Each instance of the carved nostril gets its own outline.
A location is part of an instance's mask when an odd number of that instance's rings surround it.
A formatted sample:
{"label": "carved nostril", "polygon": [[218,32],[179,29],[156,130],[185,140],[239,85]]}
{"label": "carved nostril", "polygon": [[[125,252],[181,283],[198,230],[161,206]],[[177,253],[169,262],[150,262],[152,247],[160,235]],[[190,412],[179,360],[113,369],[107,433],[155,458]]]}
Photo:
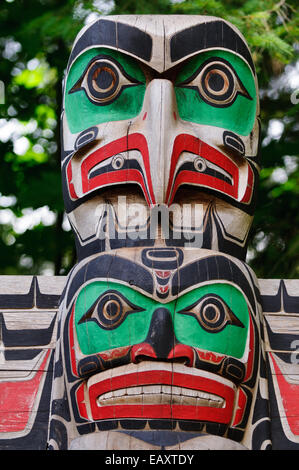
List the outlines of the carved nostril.
{"label": "carved nostril", "polygon": [[162,307],[155,310],[153,314],[148,334],[144,342],[139,344],[134,345],[131,349],[131,359],[133,363],[137,363],[150,360],[157,361],[162,360],[166,362],[174,362],[183,364],[190,367],[194,366],[194,351],[192,347],[179,343],[175,336],[172,318],[168,309]]}
{"label": "carved nostril", "polygon": [[156,359],[157,357],[155,352],[151,345],[147,343],[143,343],[135,345],[134,345],[131,350],[131,359],[134,364],[147,360],[152,359]]}
{"label": "carved nostril", "polygon": [[172,350],[170,352],[168,356],[168,359],[173,361],[174,362],[179,362],[184,364],[189,367],[195,366],[194,365],[195,361],[195,357],[193,348],[187,345],[181,344],[176,344]]}
{"label": "carved nostril", "polygon": [[145,360],[161,360],[168,361],[169,354],[173,349],[176,343],[172,319],[169,311],[165,308],[159,308],[154,311],[151,322],[148,334],[144,342],[133,346],[131,350],[131,359],[134,364]]}

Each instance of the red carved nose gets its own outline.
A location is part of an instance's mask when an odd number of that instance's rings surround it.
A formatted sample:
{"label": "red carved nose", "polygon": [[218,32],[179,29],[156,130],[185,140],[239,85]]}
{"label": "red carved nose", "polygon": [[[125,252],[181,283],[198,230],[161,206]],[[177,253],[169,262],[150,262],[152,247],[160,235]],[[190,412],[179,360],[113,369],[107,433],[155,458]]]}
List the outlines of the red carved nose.
{"label": "red carved nose", "polygon": [[169,311],[163,307],[158,307],[153,314],[153,315],[147,336],[144,342],[133,346],[131,350],[131,360],[135,363],[145,360],[157,360],[164,361],[183,362],[190,366],[194,366],[194,350],[189,346],[178,343],[175,334],[172,319]]}
{"label": "red carved nose", "polygon": [[148,358],[157,359],[157,356],[153,348],[150,344],[146,343],[139,343],[141,344],[134,345],[131,350],[131,359],[133,363],[137,363]]}
{"label": "red carved nose", "polygon": [[[190,367],[194,365],[194,360],[195,358],[193,349],[189,346],[182,344],[177,344],[169,353],[166,359],[174,362],[179,361],[185,361],[186,365]],[[139,343],[141,344],[134,345],[131,350],[131,359],[133,363],[137,363],[143,360],[159,359],[156,354],[153,348],[150,344],[146,343]]]}
{"label": "red carved nose", "polygon": [[174,360],[182,359],[187,360],[186,363],[187,366],[194,366],[195,358],[194,352],[193,348],[187,345],[181,344],[176,344],[172,350],[169,352],[168,359],[176,361]]}

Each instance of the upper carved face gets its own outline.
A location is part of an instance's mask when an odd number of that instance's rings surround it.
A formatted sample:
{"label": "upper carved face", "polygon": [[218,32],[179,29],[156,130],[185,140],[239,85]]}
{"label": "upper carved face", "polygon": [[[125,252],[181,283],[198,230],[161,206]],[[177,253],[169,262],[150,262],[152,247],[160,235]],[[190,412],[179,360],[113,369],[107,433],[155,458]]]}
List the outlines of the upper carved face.
{"label": "upper carved face", "polygon": [[[65,82],[62,120],[63,140],[62,165],[65,206],[72,225],[82,245],[87,244],[96,237],[99,199],[99,189],[112,188],[115,195],[126,189],[125,185],[130,184],[130,192],[150,207],[160,204],[187,203],[192,199],[206,204],[206,194],[217,202],[221,201],[220,208],[232,207],[235,212],[236,228],[221,214],[224,235],[239,240],[239,245],[245,241],[250,226],[259,167],[257,158],[259,129],[258,119],[259,109],[256,76],[251,56],[244,39],[235,27],[218,18],[198,16],[123,16],[102,18],[82,30],[75,41],[69,61]],[[86,204],[91,216],[82,215],[81,206]]]}

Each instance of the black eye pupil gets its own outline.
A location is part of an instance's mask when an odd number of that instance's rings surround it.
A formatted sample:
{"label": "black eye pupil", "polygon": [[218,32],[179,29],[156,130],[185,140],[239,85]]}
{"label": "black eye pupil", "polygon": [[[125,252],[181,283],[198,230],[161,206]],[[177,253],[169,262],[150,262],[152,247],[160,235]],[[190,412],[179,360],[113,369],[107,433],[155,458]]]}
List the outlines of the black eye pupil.
{"label": "black eye pupil", "polygon": [[217,316],[217,312],[214,306],[209,306],[205,308],[205,317],[208,321],[212,321],[215,320],[216,316]]}
{"label": "black eye pupil", "polygon": [[85,89],[90,99],[94,100],[100,104],[107,104],[117,96],[120,92],[122,88],[120,85],[120,73],[116,66],[115,66],[107,61],[100,59],[97,62],[90,66],[86,78],[87,83]]}
{"label": "black eye pupil", "polygon": [[102,67],[100,68],[99,68],[96,74],[95,80],[98,87],[101,89],[105,90],[109,88],[113,85],[113,76],[110,71]]}
{"label": "black eye pupil", "polygon": [[106,313],[109,315],[107,316],[113,317],[118,313],[119,309],[119,305],[114,301],[111,301],[107,303],[106,308]]}
{"label": "black eye pupil", "polygon": [[218,92],[221,91],[224,87],[224,79],[220,74],[216,73],[212,73],[209,78],[208,84],[210,89],[216,91],[214,92]]}
{"label": "black eye pupil", "polygon": [[200,308],[198,317],[201,324],[203,328],[209,331],[219,331],[224,328],[225,324],[227,323],[226,318],[226,312],[224,303],[216,297],[209,296],[202,301]]}

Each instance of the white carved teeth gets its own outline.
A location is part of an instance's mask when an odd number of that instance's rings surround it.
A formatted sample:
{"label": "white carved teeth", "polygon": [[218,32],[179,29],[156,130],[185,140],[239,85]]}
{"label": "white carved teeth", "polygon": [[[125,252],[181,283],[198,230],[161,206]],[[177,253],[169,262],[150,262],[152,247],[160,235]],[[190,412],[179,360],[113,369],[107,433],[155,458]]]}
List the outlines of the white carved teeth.
{"label": "white carved teeth", "polygon": [[101,395],[97,398],[97,403],[99,407],[113,405],[127,404],[136,405],[150,405],[165,404],[174,405],[205,406],[219,408],[223,408],[225,405],[225,401],[222,397],[206,392],[168,385],[143,385],[145,386],[132,387],[124,389],[120,389],[105,393]]}

